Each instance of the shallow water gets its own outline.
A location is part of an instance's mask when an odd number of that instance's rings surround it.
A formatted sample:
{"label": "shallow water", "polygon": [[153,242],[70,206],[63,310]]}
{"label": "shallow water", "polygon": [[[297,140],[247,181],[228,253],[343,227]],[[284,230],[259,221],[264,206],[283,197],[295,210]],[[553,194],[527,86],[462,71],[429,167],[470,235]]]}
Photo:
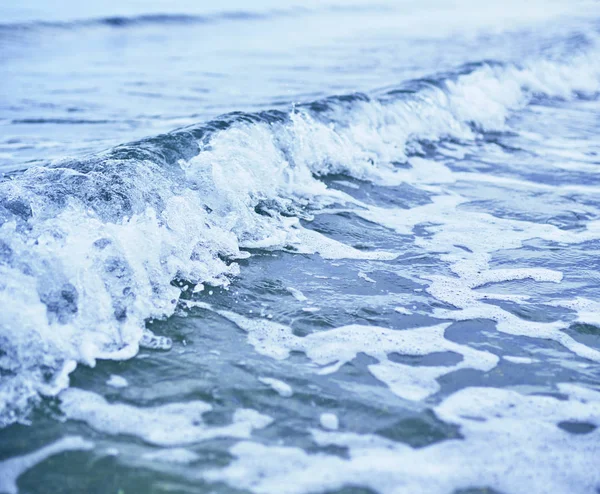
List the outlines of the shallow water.
{"label": "shallow water", "polygon": [[600,298],[597,254],[600,249],[599,8],[596,2],[473,3],[428,1],[417,6],[406,3],[222,3],[217,7],[185,2],[90,6],[69,2],[53,7],[32,0],[1,7],[0,42],[0,171],[0,492],[37,492],[475,493],[600,492]]}

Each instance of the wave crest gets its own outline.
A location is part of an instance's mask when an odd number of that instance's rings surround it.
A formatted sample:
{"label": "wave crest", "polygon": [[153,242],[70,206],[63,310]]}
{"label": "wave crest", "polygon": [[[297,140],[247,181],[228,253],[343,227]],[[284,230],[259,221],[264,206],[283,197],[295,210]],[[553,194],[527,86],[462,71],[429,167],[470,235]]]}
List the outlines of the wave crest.
{"label": "wave crest", "polygon": [[318,178],[330,174],[344,174],[382,184],[402,182],[399,166],[410,156],[425,154],[425,143],[447,138],[470,141],[486,130],[503,131],[509,115],[538,97],[574,98],[595,95],[600,79],[600,65],[594,49],[566,61],[540,60],[521,67],[497,64],[479,64],[438,79],[414,81],[373,96],[358,94],[339,96],[297,106],[289,112],[232,113],[209,122],[121,146],[83,159],[65,160],[19,173],[0,182],[0,305],[4,308],[0,325],[0,427],[19,419],[40,394],[53,395],[68,385],[68,375],[78,362],[93,365],[98,358],[120,359],[134,357],[141,342],[157,343],[145,326],[147,320],[172,315],[182,290],[173,280],[224,285],[240,271],[235,260],[249,256],[243,248],[285,248],[295,244],[303,252],[317,252],[310,242],[324,242],[341,257],[359,254],[302,232],[299,218],[310,218],[311,211],[351,199],[338,191],[331,190]]}

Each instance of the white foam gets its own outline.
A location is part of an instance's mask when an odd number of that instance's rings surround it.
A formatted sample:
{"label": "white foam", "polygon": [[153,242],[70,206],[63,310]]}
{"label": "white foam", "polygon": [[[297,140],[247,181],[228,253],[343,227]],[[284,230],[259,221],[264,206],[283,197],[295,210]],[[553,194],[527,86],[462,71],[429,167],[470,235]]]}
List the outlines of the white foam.
{"label": "white foam", "polygon": [[577,317],[576,322],[593,325],[600,326],[600,303],[596,301],[588,299],[584,297],[578,297],[571,300],[555,300],[550,302],[550,305],[567,308],[577,312]]}
{"label": "white foam", "polygon": [[182,464],[189,464],[195,462],[200,458],[199,455],[185,448],[167,448],[143,454],[142,458],[154,462],[167,463]]}
{"label": "white foam", "polygon": [[358,277],[362,279],[367,282],[372,283],[376,283],[376,281],[371,278],[365,273],[361,271],[361,272],[358,273]]}
{"label": "white foam", "polygon": [[237,459],[222,470],[212,470],[205,474],[206,480],[225,482],[234,487],[264,494],[277,493],[296,494],[339,489],[345,486],[363,486],[380,493],[423,492],[442,494],[470,488],[488,488],[513,494],[541,494],[549,492],[593,492],[600,484],[600,472],[596,467],[597,456],[600,452],[600,428],[585,434],[572,434],[558,427],[562,422],[582,422],[600,426],[600,393],[568,384],[560,386],[561,391],[569,395],[568,401],[545,396],[525,396],[513,391],[491,388],[466,388],[451,396],[434,410],[441,420],[457,424],[464,439],[450,439],[417,449],[372,435],[313,431],[314,440],[321,445],[335,445],[348,448],[348,458],[319,453],[310,454],[298,448],[269,446],[248,442],[237,443],[230,451]]}
{"label": "white foam", "polygon": [[504,355],[502,358],[512,363],[521,364],[530,364],[535,363],[540,361],[537,360],[532,358],[515,356]]}
{"label": "white foam", "polygon": [[486,303],[486,299],[508,300],[526,304],[526,298],[517,294],[496,294],[479,289],[488,285],[508,281],[530,279],[540,282],[560,283],[563,273],[543,268],[490,269],[489,264],[492,253],[505,249],[519,249],[526,240],[537,238],[565,244],[575,244],[600,237],[597,222],[589,222],[585,231],[573,232],[562,230],[553,225],[499,218],[487,213],[466,210],[460,207],[467,199],[456,194],[433,196],[432,203],[410,209],[387,209],[371,206],[367,209],[355,211],[359,216],[393,229],[402,234],[410,234],[416,225],[436,223],[426,228],[433,234],[426,237],[417,237],[415,243],[429,252],[439,253],[442,260],[449,262],[451,270],[458,276],[431,275],[426,277],[430,282],[427,291],[437,299],[453,306],[459,310],[435,309],[434,316],[457,320],[490,319],[496,322],[496,328],[501,332],[535,338],[551,339],[558,342],[580,357],[600,362],[600,352],[575,340],[562,331],[568,326],[564,322],[541,323],[520,318],[497,306]]}
{"label": "white foam", "polygon": [[109,386],[119,388],[127,387],[128,385],[128,381],[124,378],[121,376],[112,374],[109,379],[106,383]]}
{"label": "white foam", "polygon": [[353,259],[376,260],[392,260],[396,258],[397,254],[391,252],[379,251],[365,251],[357,249],[325,236],[315,231],[302,228],[289,229],[285,244],[291,245],[295,248],[295,252],[305,254],[317,254],[326,259]]}
{"label": "white foam", "polygon": [[[378,360],[378,363],[369,365],[368,368],[372,375],[387,385],[394,394],[409,400],[421,400],[439,391],[438,378],[459,369],[470,368],[485,371],[492,369],[498,363],[498,357],[488,352],[476,350],[468,346],[458,344],[445,339],[444,333],[449,324],[405,330],[395,330],[373,326],[352,325],[312,333],[304,337],[295,336],[290,327],[265,319],[250,319],[231,312],[221,311],[219,313],[233,322],[248,333],[248,340],[259,353],[280,360],[287,358],[291,351],[301,351],[313,362],[319,366],[318,373],[329,374],[335,372],[345,364],[351,361],[360,353],[364,353]],[[426,355],[436,352],[447,352],[459,353],[464,358],[458,363],[451,366],[414,366],[391,361],[390,354],[397,353],[403,355]]]}
{"label": "white foam", "polygon": [[11,458],[0,462],[0,492],[7,494],[18,494],[17,480],[23,473],[52,456],[67,451],[83,451],[92,449],[94,444],[77,436],[67,436],[37,450],[31,453]]}
{"label": "white foam", "polygon": [[302,310],[304,312],[312,313],[320,311],[320,308],[318,307],[303,307]]}
{"label": "white foam", "polygon": [[121,403],[109,403],[102,397],[92,392],[71,388],[60,393],[61,409],[69,419],[83,421],[96,430],[109,434],[124,434],[137,436],[149,443],[162,446],[172,446],[190,444],[214,438],[228,437],[241,439],[250,437],[253,430],[264,428],[272,422],[271,418],[250,409],[239,409],[235,411],[231,424],[219,427],[210,427],[203,422],[202,415],[212,409],[211,405],[201,401],[192,401],[184,403],[175,403],[151,407],[138,407]]}
{"label": "white foam", "polygon": [[301,291],[295,288],[291,287],[287,287],[286,290],[297,300],[301,302],[307,301],[308,299]]}
{"label": "white foam", "polygon": [[[239,248],[285,248],[330,259],[392,260],[398,253],[360,250],[301,226],[298,217],[311,218],[305,211],[343,204],[360,205],[346,193],[329,189],[318,177],[328,174],[344,174],[386,185],[408,182],[432,192],[457,179],[444,164],[411,157],[411,170],[398,169],[393,163],[407,161],[406,148],[418,139],[437,140],[448,137],[464,140],[475,138],[477,128],[503,130],[506,118],[539,94],[567,99],[596,91],[600,76],[596,47],[565,60],[551,59],[524,60],[522,66],[487,66],[428,85],[410,96],[340,104],[317,116],[300,107],[286,120],[269,124],[242,120],[198,143],[201,153],[170,172],[162,164],[146,159],[125,165],[111,156],[89,173],[63,164],[31,168],[23,174],[0,184],[0,196],[32,209],[27,229],[10,219],[0,226],[0,241],[9,249],[13,262],[0,264],[0,305],[4,308],[0,335],[8,341],[7,362],[14,376],[0,383],[0,425],[14,421],[38,393],[55,393],[68,385],[68,372],[74,361],[93,366],[98,358],[123,359],[136,355],[141,341],[166,350],[167,339],[155,339],[144,330],[146,320],[173,315],[181,289],[170,284],[177,277],[197,284],[225,285],[240,269],[233,260],[247,257]],[[415,225],[439,220],[432,239],[419,239],[418,245],[430,252],[455,253],[455,243],[479,252],[519,246],[523,240],[534,237],[582,241],[600,236],[600,222],[588,224],[587,234],[567,234],[549,225],[524,224],[459,210],[463,198],[441,195],[431,205],[399,211],[374,208],[353,210],[363,217],[409,235]],[[579,354],[597,360],[599,356],[548,327],[545,333]],[[122,196],[123,202],[98,199],[88,203],[84,193],[69,188],[81,187],[96,191],[105,187],[109,196]],[[514,327],[515,320],[496,316],[500,328]],[[484,313],[475,307],[463,307],[464,318]],[[117,174],[124,190],[113,189],[112,171]],[[54,370],[57,378],[49,382],[41,368]],[[519,334],[534,335],[539,328],[521,327]]]}
{"label": "white foam", "polygon": [[292,387],[283,381],[272,378],[264,377],[260,377],[259,381],[269,386],[282,397],[292,397],[293,393]]}
{"label": "white foam", "polygon": [[337,430],[339,427],[339,420],[336,414],[330,413],[322,413],[320,416],[320,423],[323,428],[329,430]]}

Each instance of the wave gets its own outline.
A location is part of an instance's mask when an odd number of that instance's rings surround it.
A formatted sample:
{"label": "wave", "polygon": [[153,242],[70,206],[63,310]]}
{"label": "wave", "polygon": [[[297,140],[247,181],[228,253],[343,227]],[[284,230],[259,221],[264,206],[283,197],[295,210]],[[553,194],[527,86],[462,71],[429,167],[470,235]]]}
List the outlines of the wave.
{"label": "wave", "polygon": [[472,140],[484,131],[504,131],[509,114],[539,97],[569,99],[595,96],[600,80],[600,62],[595,48],[563,60],[540,59],[521,66],[487,63],[473,64],[445,76],[410,82],[369,95],[359,93],[332,97],[293,107],[290,111],[234,112],[210,121],[114,148],[85,158],[64,160],[4,177],[0,182],[0,336],[0,427],[22,419],[41,395],[54,395],[68,385],[68,376],[79,362],[93,367],[97,359],[124,359],[133,357],[141,345],[168,348],[169,340],[153,335],[145,326],[149,320],[168,317],[174,312],[182,291],[202,289],[203,284],[226,285],[239,273],[238,259],[249,257],[248,249],[256,248],[318,253],[325,257],[342,257],[391,259],[390,253],[359,251],[304,229],[300,222],[320,209],[352,198],[329,188],[321,178],[331,174],[342,174],[382,184],[398,183],[409,156],[423,154],[423,144],[447,139]]}

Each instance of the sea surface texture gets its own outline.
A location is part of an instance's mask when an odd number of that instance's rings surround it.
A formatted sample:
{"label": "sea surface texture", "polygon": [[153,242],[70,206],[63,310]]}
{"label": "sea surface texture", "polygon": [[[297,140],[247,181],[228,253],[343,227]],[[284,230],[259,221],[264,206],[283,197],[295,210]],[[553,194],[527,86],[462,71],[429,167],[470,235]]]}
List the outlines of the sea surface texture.
{"label": "sea surface texture", "polygon": [[268,494],[596,494],[600,492],[600,2],[583,0],[329,1],[77,1],[7,0],[0,5],[0,493],[155,494],[163,493]]}

